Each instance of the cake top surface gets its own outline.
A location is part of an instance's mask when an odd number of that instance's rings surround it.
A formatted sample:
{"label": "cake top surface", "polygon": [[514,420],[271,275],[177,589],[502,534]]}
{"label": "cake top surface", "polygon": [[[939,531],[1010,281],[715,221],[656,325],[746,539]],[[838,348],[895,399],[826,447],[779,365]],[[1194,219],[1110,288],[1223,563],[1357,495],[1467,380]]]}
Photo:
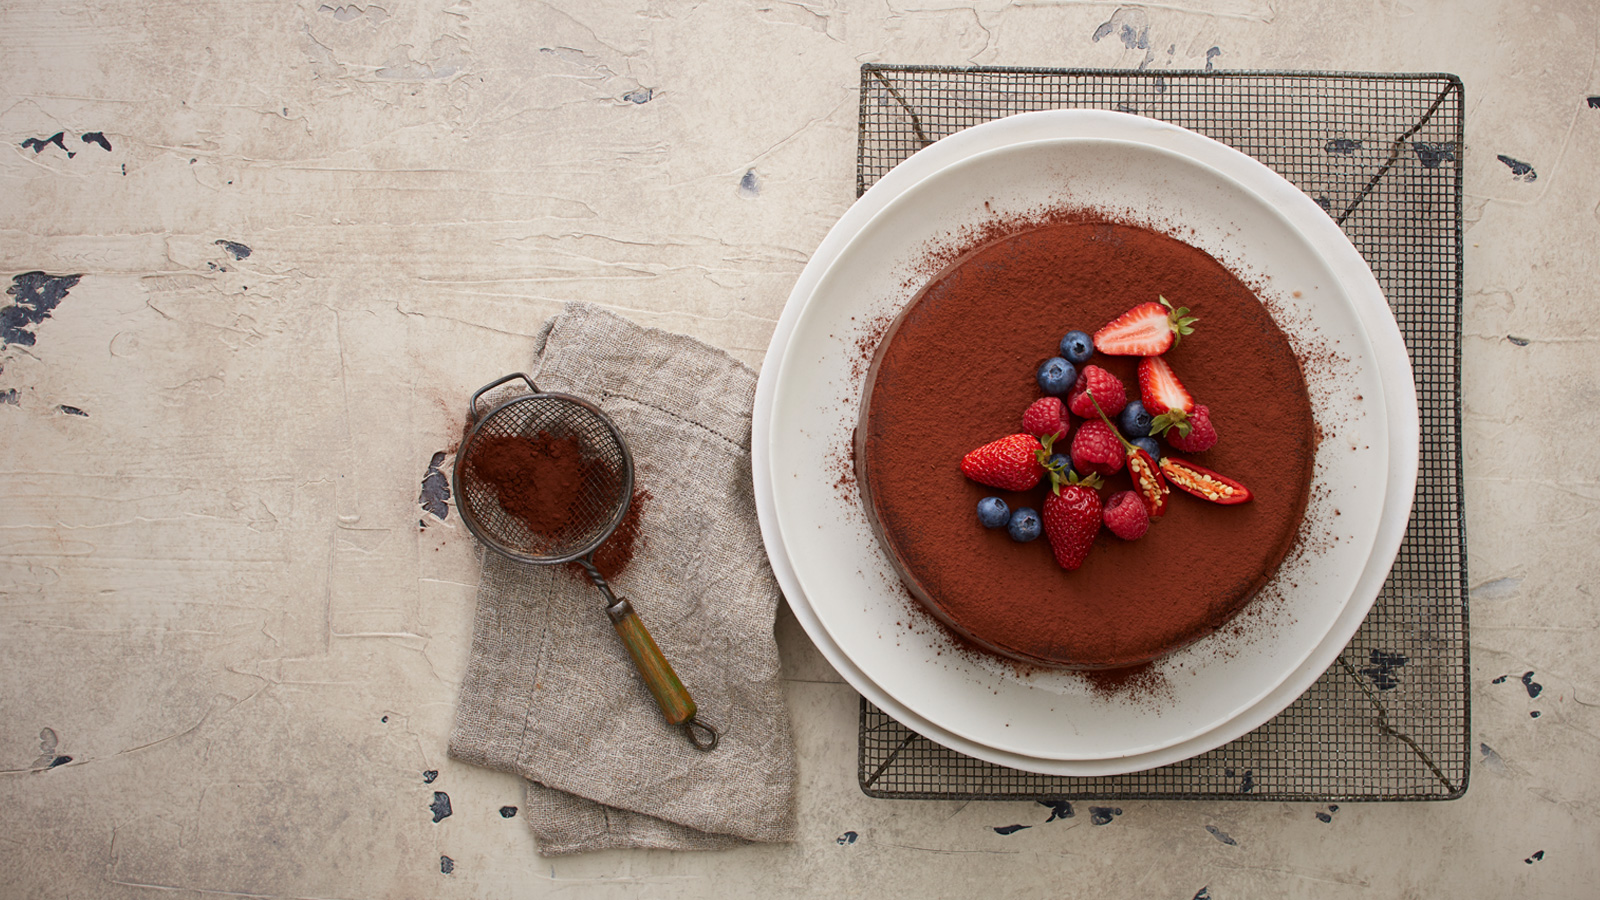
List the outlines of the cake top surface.
{"label": "cake top surface", "polygon": [[[1005,236],[973,249],[933,279],[900,316],[880,345],[869,378],[857,440],[857,464],[873,527],[910,591],[956,634],[1003,655],[1052,666],[1108,669],[1146,662],[1205,635],[1232,618],[1273,574],[1292,545],[1307,502],[1316,438],[1305,382],[1290,344],[1253,291],[1213,257],[1174,238],[1142,227],[1101,221],[1060,221]],[[1070,329],[1093,332],[1130,308],[1163,296],[1192,310],[1196,332],[1163,354],[1198,402],[1206,405],[1220,438],[1215,447],[1184,457],[1245,482],[1254,495],[1250,503],[1224,507],[1175,493],[1165,514],[1139,539],[1126,542],[1102,530],[1079,570],[1066,572],[1042,540],[1023,544],[979,525],[973,512],[980,498],[998,494],[1013,508],[1041,508],[1046,488],[1006,493],[964,478],[958,464],[967,451],[1020,430],[1021,412],[1042,394],[1034,373]],[[1137,398],[1136,357],[1096,355],[1089,362],[1110,372]],[[1109,476],[1102,498],[1131,487],[1126,472]]]}

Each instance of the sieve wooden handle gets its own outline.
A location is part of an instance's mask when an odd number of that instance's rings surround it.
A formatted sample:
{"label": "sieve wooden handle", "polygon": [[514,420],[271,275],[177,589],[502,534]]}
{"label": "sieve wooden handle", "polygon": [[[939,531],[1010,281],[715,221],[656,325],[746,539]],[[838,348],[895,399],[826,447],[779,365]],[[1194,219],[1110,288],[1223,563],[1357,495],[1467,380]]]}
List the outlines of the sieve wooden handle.
{"label": "sieve wooden handle", "polygon": [[684,725],[693,719],[697,710],[695,703],[630,603],[624,598],[619,598],[606,609],[617,632],[669,724],[676,726]]}

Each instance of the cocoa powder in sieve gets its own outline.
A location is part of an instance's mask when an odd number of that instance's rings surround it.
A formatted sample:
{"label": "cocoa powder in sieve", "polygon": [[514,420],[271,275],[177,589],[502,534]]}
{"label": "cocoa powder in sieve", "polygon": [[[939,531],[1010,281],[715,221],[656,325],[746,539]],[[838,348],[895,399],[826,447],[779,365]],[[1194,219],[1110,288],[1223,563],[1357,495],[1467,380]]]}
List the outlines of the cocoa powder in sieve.
{"label": "cocoa powder in sieve", "polygon": [[490,437],[471,449],[470,463],[475,473],[494,488],[505,511],[540,536],[555,537],[571,526],[573,513],[583,482],[585,464],[577,441],[574,437],[555,438],[544,431],[532,438],[518,435],[499,435]]}

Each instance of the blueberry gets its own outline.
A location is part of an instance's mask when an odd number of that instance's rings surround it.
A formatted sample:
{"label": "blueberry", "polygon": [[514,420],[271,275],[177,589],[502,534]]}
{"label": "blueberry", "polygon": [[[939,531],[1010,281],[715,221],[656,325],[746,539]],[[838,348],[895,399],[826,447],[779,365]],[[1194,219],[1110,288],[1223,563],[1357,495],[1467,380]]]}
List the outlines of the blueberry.
{"label": "blueberry", "polygon": [[1147,411],[1140,400],[1130,400],[1118,417],[1118,426],[1126,437],[1145,437],[1149,435],[1153,418]]}
{"label": "blueberry", "polygon": [[1161,458],[1160,446],[1155,439],[1148,437],[1139,437],[1130,439],[1130,443],[1137,447],[1146,451],[1154,461],[1159,462]]}
{"label": "blueberry", "polygon": [[1002,498],[995,496],[988,496],[979,501],[977,505],[977,513],[980,524],[986,528],[993,529],[1006,526],[1011,518],[1011,512],[1008,505]]}
{"label": "blueberry", "polygon": [[1042,531],[1042,524],[1039,514],[1031,508],[1017,509],[1011,516],[1007,528],[1012,539],[1018,542],[1028,542],[1037,539]]}
{"label": "blueberry", "polygon": [[1052,357],[1044,362],[1038,370],[1037,379],[1041,389],[1046,395],[1059,396],[1068,392],[1077,381],[1077,373],[1073,364],[1060,357]]}
{"label": "blueberry", "polygon": [[1094,348],[1091,336],[1080,330],[1074,330],[1067,333],[1061,340],[1059,347],[1062,356],[1075,365],[1080,365],[1087,361],[1094,354]]}
{"label": "blueberry", "polygon": [[1047,468],[1065,478],[1073,473],[1072,464],[1070,458],[1064,454],[1057,453],[1050,456],[1046,464]]}

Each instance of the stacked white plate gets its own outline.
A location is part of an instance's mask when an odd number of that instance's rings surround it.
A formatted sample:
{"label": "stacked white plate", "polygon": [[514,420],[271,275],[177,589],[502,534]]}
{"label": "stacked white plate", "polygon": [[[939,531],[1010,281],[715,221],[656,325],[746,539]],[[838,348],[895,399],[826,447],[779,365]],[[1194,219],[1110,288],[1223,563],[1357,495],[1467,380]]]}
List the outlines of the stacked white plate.
{"label": "stacked white plate", "polygon": [[[1211,750],[1265,723],[1306,690],[1329,667],[1363,621],[1388,573],[1407,524],[1418,465],[1418,415],[1409,359],[1394,319],[1369,268],[1335,223],[1304,193],[1248,156],[1188,130],[1146,118],[1099,111],[1052,111],[1013,116],[961,131],[914,154],[879,181],[835,225],[804,269],[781,316],[762,368],[755,405],[753,461],[757,507],[770,560],[792,610],[820,651],[855,689],[907,727],[954,750],[1001,765],[1048,774],[1097,777],[1155,768]],[[1045,671],[1024,672],[981,654],[953,651],[948,637],[915,609],[870,530],[852,473],[852,446],[865,374],[879,331],[923,286],[928,255],[960,234],[1003,217],[1025,217],[1065,206],[1096,209],[1179,236],[1261,287],[1275,318],[1305,359],[1320,440],[1306,534],[1318,534],[1283,566],[1247,628],[1228,629],[1157,661],[1151,676],[1158,689],[1136,698],[1098,690],[1079,674]]]}

